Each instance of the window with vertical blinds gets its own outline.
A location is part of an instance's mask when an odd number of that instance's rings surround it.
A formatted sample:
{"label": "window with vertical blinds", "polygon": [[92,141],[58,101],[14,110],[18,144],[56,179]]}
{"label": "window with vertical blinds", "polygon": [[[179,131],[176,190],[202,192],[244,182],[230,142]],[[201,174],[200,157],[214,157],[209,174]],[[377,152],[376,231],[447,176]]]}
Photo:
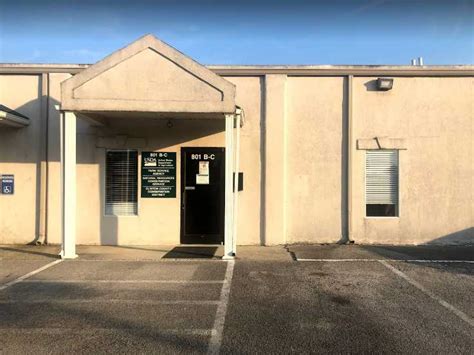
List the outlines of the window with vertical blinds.
{"label": "window with vertical blinds", "polygon": [[367,216],[396,216],[398,213],[398,150],[368,150],[366,153],[366,208]]}
{"label": "window with vertical blinds", "polygon": [[138,155],[137,151],[129,150],[111,150],[106,152],[106,180],[105,187],[106,193],[105,210],[105,214],[110,215],[124,216],[137,215],[137,193],[138,171]]}

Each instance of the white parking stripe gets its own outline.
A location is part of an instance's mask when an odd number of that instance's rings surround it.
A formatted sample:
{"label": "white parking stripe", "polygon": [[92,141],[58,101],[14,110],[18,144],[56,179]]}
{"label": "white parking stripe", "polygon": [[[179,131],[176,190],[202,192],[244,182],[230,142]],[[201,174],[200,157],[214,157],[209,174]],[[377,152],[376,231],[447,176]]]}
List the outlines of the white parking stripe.
{"label": "white parking stripe", "polygon": [[18,278],[0,286],[0,291],[1,291],[13,285],[23,281],[28,278],[37,274],[40,272],[45,270],[63,261],[62,259],[58,259],[39,268],[22,276],[18,277]]}
{"label": "white parking stripe", "polygon": [[178,264],[183,263],[194,263],[192,262],[201,263],[224,263],[228,260],[223,260],[220,256],[215,258],[202,258],[204,259],[196,258],[167,258],[145,259],[142,258],[138,259],[78,259],[70,260],[66,261],[69,263],[86,262],[84,263],[93,262],[133,262],[133,263],[137,262],[148,263],[174,263]]}
{"label": "white parking stripe", "polygon": [[105,284],[122,283],[127,284],[127,283],[160,284],[222,284],[225,282],[222,280],[102,280],[104,279],[96,280],[64,280],[58,279],[50,280],[44,279],[40,280],[36,279],[32,280],[24,280],[23,283],[38,283],[57,284],[66,283],[64,284],[77,283],[107,283]]}
{"label": "white parking stripe", "polygon": [[7,300],[0,300],[0,304],[49,304],[47,303],[56,304],[64,304],[68,303],[85,304],[111,303],[118,304],[122,303],[126,304],[153,305],[220,305],[221,302],[217,300],[148,300],[112,299],[58,299],[45,299],[23,300],[15,300],[11,299]]}
{"label": "white parking stripe", "polygon": [[421,291],[447,309],[469,324],[469,325],[474,326],[474,320],[466,314],[441,298],[437,296],[401,271],[391,265],[387,261],[383,260],[380,263],[415,287]]}
{"label": "white parking stripe", "polygon": [[474,263],[474,261],[470,260],[440,260],[418,259],[314,259],[302,258],[298,258],[295,260],[305,262],[380,262],[384,261],[393,262],[404,262],[425,263]]}
{"label": "white parking stripe", "polygon": [[368,261],[372,262],[379,261],[375,259],[317,259],[299,258],[295,259],[298,261],[307,262],[370,262]]}
{"label": "white parking stripe", "polygon": [[[60,335],[64,333],[71,332],[75,334],[90,334],[94,335],[99,332],[108,333],[114,333],[124,331],[128,333],[131,330],[127,328],[66,328],[63,327],[59,328],[48,328],[40,327],[42,328],[26,327],[12,327],[8,328],[0,328],[0,334],[13,334],[20,333],[24,335],[28,334],[33,335],[39,334],[44,335]],[[182,329],[158,329],[161,334],[179,335],[184,334],[189,335],[208,336],[213,334],[215,330],[209,329],[200,329],[184,328]]]}
{"label": "white parking stripe", "polygon": [[216,316],[213,329],[213,332],[209,342],[209,346],[207,354],[219,354],[222,342],[224,327],[230,293],[232,279],[235,261],[230,259],[227,263],[226,273],[223,286],[221,291],[220,302],[216,312]]}

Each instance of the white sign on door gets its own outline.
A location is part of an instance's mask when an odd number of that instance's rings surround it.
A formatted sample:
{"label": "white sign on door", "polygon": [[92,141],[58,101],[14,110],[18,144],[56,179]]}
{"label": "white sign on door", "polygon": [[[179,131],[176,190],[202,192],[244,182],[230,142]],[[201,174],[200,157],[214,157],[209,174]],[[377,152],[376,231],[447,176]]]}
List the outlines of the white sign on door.
{"label": "white sign on door", "polygon": [[199,161],[199,175],[209,175],[209,161]]}
{"label": "white sign on door", "polygon": [[204,175],[196,174],[196,184],[199,185],[205,185],[209,184],[209,175]]}

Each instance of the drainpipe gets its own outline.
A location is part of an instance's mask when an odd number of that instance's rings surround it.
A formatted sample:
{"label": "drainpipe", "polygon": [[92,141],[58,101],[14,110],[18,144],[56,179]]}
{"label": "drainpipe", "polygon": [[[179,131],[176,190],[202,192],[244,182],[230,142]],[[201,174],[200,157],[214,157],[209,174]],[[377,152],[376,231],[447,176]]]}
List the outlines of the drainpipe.
{"label": "drainpipe", "polygon": [[347,112],[348,116],[347,127],[348,136],[347,141],[348,141],[347,158],[347,224],[347,232],[346,243],[353,243],[352,228],[352,166],[353,150],[354,146],[353,141],[353,75],[348,75],[347,80],[347,105],[348,103]]}
{"label": "drainpipe", "polygon": [[47,244],[47,221],[48,177],[48,145],[49,123],[49,73],[41,73],[41,124],[40,147],[39,157],[40,165],[40,169],[39,214],[38,237],[37,235],[36,244]]}

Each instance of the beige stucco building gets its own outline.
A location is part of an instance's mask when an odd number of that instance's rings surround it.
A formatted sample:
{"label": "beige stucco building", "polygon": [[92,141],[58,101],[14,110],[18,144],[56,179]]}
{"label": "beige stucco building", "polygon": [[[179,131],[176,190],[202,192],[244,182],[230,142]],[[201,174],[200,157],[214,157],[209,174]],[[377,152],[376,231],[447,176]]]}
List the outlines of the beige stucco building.
{"label": "beige stucco building", "polygon": [[0,195],[0,244],[40,242],[63,243],[63,256],[74,257],[74,244],[169,245],[184,243],[226,243],[226,256],[235,253],[235,245],[343,242],[397,244],[446,243],[474,243],[473,66],[202,66],[149,34],[93,65],[44,65],[0,64],[0,171],[3,191]]}

